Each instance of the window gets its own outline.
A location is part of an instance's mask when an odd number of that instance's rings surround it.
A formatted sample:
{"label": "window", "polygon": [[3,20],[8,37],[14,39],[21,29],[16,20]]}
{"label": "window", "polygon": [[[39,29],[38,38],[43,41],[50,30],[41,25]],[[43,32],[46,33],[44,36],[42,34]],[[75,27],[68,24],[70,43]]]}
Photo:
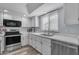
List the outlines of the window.
{"label": "window", "polygon": [[44,31],[57,31],[58,33],[58,15],[57,11],[50,13],[46,15],[41,16],[41,29]]}
{"label": "window", "polygon": [[49,22],[48,23],[49,19],[48,21],[48,15],[45,15],[41,17],[41,28],[43,31],[47,31],[48,30],[48,26]]}
{"label": "window", "polygon": [[51,14],[50,15],[50,31],[58,31],[58,14],[59,13],[55,12]]}

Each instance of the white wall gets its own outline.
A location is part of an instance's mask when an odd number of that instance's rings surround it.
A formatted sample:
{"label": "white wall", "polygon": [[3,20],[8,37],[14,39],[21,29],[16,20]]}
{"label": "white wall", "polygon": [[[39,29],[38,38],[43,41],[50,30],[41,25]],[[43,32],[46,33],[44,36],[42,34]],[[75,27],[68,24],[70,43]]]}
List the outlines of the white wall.
{"label": "white wall", "polygon": [[60,11],[59,9],[59,32],[68,33],[72,33],[79,34],[79,24],[69,25],[65,24],[65,22],[66,18],[64,21],[64,11],[63,10],[65,9],[61,9]]}
{"label": "white wall", "polygon": [[69,25],[74,24],[78,24],[78,13],[79,9],[77,8],[79,8],[78,3],[65,3],[64,6],[64,10],[65,14],[64,15],[65,23]]}

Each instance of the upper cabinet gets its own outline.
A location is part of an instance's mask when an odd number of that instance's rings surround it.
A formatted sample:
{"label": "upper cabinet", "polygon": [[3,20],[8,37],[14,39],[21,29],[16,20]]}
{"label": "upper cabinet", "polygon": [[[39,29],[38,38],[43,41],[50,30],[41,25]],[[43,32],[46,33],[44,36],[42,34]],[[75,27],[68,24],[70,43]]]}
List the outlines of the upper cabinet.
{"label": "upper cabinet", "polygon": [[39,17],[37,16],[35,16],[35,27],[39,27]]}
{"label": "upper cabinet", "polygon": [[39,27],[39,16],[34,16],[32,17],[31,18],[31,27]]}
{"label": "upper cabinet", "polygon": [[65,24],[70,25],[75,24],[79,24],[79,14],[78,16],[79,10],[79,4],[77,3],[65,3],[64,6],[64,16]]}
{"label": "upper cabinet", "polygon": [[15,20],[20,20],[21,22],[21,17],[22,19],[21,15],[17,15],[16,13],[9,11],[7,12],[3,12],[3,19]]}
{"label": "upper cabinet", "polygon": [[22,27],[31,27],[31,20],[30,19],[26,17],[22,17],[22,21],[21,19],[22,23]]}

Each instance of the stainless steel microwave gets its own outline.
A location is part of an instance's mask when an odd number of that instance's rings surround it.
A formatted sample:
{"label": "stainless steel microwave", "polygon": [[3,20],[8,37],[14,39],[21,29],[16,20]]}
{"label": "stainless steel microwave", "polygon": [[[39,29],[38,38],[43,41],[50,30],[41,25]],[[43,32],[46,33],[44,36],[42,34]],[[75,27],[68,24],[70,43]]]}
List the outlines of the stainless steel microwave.
{"label": "stainless steel microwave", "polygon": [[3,26],[6,27],[21,27],[21,21],[12,20],[4,19],[3,20]]}

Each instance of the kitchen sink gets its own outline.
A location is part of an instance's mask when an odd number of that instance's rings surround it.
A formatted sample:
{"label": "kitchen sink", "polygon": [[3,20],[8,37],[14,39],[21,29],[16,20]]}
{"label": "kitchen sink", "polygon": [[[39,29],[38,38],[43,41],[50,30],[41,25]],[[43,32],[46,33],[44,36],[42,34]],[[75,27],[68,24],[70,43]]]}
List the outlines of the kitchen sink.
{"label": "kitchen sink", "polygon": [[54,34],[43,33],[43,34],[40,35],[49,36],[53,36]]}

